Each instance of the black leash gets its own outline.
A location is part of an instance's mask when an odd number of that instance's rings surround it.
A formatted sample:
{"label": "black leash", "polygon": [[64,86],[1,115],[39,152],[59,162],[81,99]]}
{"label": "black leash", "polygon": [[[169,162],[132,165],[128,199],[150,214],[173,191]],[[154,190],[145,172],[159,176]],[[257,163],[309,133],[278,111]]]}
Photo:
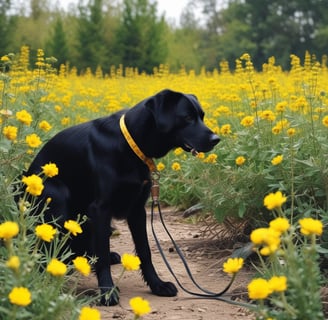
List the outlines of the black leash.
{"label": "black leash", "polygon": [[[168,269],[181,289],[185,292],[196,297],[201,298],[214,299],[222,301],[240,306],[243,305],[242,303],[233,301],[233,300],[222,297],[222,295],[228,291],[232,284],[234,280],[236,275],[233,275],[231,280],[227,286],[222,291],[217,293],[207,290],[203,288],[196,282],[184,257],[183,254],[178,246],[167,228],[163,218],[159,202],[157,197],[153,198],[151,206],[151,227],[154,238],[159,251]],[[177,253],[183,264],[188,275],[192,282],[202,293],[194,292],[187,289],[183,286],[175,274],[173,270],[164,253],[156,234],[154,227],[154,213],[156,207],[158,209],[159,217],[164,229],[169,237]],[[158,190],[155,191],[156,193],[158,197]],[[156,190],[158,186],[156,185]]]}

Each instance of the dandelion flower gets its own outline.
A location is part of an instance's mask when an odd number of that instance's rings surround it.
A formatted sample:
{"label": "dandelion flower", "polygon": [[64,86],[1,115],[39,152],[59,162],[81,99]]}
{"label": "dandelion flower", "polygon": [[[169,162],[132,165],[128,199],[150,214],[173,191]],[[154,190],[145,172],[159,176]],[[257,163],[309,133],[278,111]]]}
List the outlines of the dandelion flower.
{"label": "dandelion flower", "polygon": [[0,224],[0,238],[6,240],[8,240],[14,237],[18,234],[19,230],[19,227],[17,223],[15,222],[9,221],[7,221]]}
{"label": "dandelion flower", "polygon": [[287,278],[284,276],[273,276],[268,282],[271,292],[284,292],[287,288]]}
{"label": "dandelion flower", "polygon": [[46,132],[50,130],[52,127],[46,120],[44,120],[39,123],[39,128],[44,131]]}
{"label": "dandelion flower", "polygon": [[322,121],[322,122],[325,127],[328,127],[328,115],[324,117]]}
{"label": "dandelion flower", "polygon": [[6,126],[4,127],[2,132],[5,137],[9,140],[12,141],[16,140],[17,136],[18,128],[14,126]]}
{"label": "dandelion flower", "polygon": [[249,298],[253,300],[266,299],[269,295],[271,292],[268,281],[264,279],[260,278],[255,278],[257,279],[253,279],[248,285],[248,292]]}
{"label": "dandelion flower", "polygon": [[101,319],[101,315],[100,311],[94,308],[89,307],[85,306],[81,308],[80,314],[78,320],[99,320]]}
{"label": "dandelion flower", "polygon": [[163,171],[165,169],[165,165],[161,162],[160,161],[157,165],[157,170],[159,171]]}
{"label": "dandelion flower", "polygon": [[258,246],[263,246],[260,251],[261,254],[266,256],[271,254],[277,251],[279,247],[281,241],[280,238],[280,232],[277,231],[271,228],[259,228],[254,230],[253,230],[250,236],[252,243]]}
{"label": "dandelion flower", "polygon": [[30,291],[27,288],[23,287],[14,287],[9,294],[9,299],[12,304],[25,307],[26,306],[30,304],[32,302],[31,295]]}
{"label": "dandelion flower", "polygon": [[235,160],[236,165],[240,166],[244,164],[246,160],[246,158],[242,156],[238,156]]}
{"label": "dandelion flower", "polygon": [[287,231],[289,229],[290,225],[288,219],[280,217],[278,217],[270,222],[270,228],[271,228],[281,233]]}
{"label": "dandelion flower", "polygon": [[25,140],[29,147],[34,148],[36,148],[40,146],[42,142],[40,138],[37,134],[33,133],[31,134],[26,136]]}
{"label": "dandelion flower", "polygon": [[140,267],[141,262],[138,256],[133,255],[125,253],[124,253],[121,258],[121,262],[125,270],[131,271],[136,270],[138,270]]}
{"label": "dandelion flower", "polygon": [[28,126],[31,124],[32,120],[32,116],[25,110],[21,110],[21,111],[16,112],[16,119],[22,123]]}
{"label": "dandelion flower", "polygon": [[300,230],[302,234],[307,236],[312,234],[320,236],[322,234],[323,230],[323,225],[321,221],[311,218],[304,218],[299,220],[299,223],[301,227],[301,230]]}
{"label": "dandelion flower", "polygon": [[218,156],[216,154],[212,153],[208,155],[203,161],[205,163],[211,163],[213,164],[217,162],[217,158]]}
{"label": "dandelion flower", "polygon": [[282,191],[278,191],[275,193],[271,193],[264,198],[264,203],[265,207],[269,210],[277,209],[281,207],[286,201],[288,199],[280,192]]}
{"label": "dandelion flower", "polygon": [[140,317],[152,311],[151,310],[151,309],[148,301],[140,297],[133,297],[135,298],[131,298],[129,302],[132,309],[134,313],[137,317]]}
{"label": "dandelion flower", "polygon": [[35,234],[36,234],[38,238],[42,239],[43,241],[50,242],[53,240],[55,233],[56,235],[57,230],[50,225],[48,224],[42,224],[35,227]]}
{"label": "dandelion flower", "polygon": [[53,258],[49,263],[46,270],[47,270],[47,272],[54,276],[62,276],[66,273],[67,269],[66,265],[62,262],[55,258]]}
{"label": "dandelion flower", "polygon": [[232,133],[231,126],[230,124],[225,124],[221,126],[220,131],[221,135],[225,136],[230,134]]}
{"label": "dandelion flower", "polygon": [[50,178],[55,176],[58,175],[58,168],[55,163],[51,163],[47,164],[41,167],[43,169],[43,173],[48,177],[50,177]]}
{"label": "dandelion flower", "polygon": [[87,276],[89,275],[91,271],[91,267],[89,263],[88,262],[87,258],[83,257],[76,257],[73,261],[73,263],[75,267],[82,275]]}
{"label": "dandelion flower", "polygon": [[174,162],[171,167],[173,169],[171,170],[177,171],[181,170],[181,166],[178,162]]}
{"label": "dandelion flower", "polygon": [[180,146],[178,149],[177,147],[174,151],[174,153],[177,157],[178,156],[184,153],[184,151]]}
{"label": "dandelion flower", "polygon": [[287,129],[287,135],[290,137],[294,136],[296,133],[296,129],[294,128],[291,128]]}
{"label": "dandelion flower", "polygon": [[11,269],[15,271],[17,271],[19,269],[20,265],[20,260],[18,256],[11,256],[6,263],[6,266]]}
{"label": "dandelion flower", "polygon": [[78,233],[82,233],[82,229],[78,222],[77,222],[73,220],[67,220],[69,221],[65,221],[64,226],[65,230],[66,229],[75,236],[77,236]]}
{"label": "dandelion flower", "polygon": [[275,166],[280,164],[283,160],[283,155],[278,155],[271,160],[272,165],[273,165]]}
{"label": "dandelion flower", "polygon": [[245,117],[241,120],[240,124],[245,127],[252,127],[254,125],[254,121],[255,121],[253,116],[247,116]]}
{"label": "dandelion flower", "polygon": [[235,257],[237,258],[229,258],[223,265],[223,271],[226,273],[230,274],[234,274],[236,273],[242,268],[244,259],[240,257]]}
{"label": "dandelion flower", "polygon": [[34,196],[40,196],[44,188],[42,178],[34,174],[33,175],[25,177],[25,175],[22,179],[22,181],[26,186],[27,184],[26,192],[27,192]]}

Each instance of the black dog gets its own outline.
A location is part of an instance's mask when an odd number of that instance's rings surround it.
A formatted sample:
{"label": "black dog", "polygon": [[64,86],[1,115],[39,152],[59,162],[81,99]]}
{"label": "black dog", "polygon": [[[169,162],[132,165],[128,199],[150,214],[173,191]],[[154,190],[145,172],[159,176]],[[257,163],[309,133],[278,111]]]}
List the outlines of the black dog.
{"label": "black dog", "polygon": [[73,251],[79,255],[87,254],[98,258],[95,269],[102,295],[102,304],[111,305],[117,304],[118,298],[117,293],[108,298],[105,294],[114,286],[110,271],[110,262],[117,259],[117,254],[109,253],[109,239],[111,232],[111,218],[126,219],[134,241],[136,252],[141,261],[141,268],[144,279],[154,294],[161,296],[174,296],[178,293],[175,284],[168,282],[163,282],[158,276],[153,266],[146,231],[146,214],[144,206],[149,196],[151,184],[149,167],[136,154],[129,145],[120,128],[120,119],[124,113],[126,128],[141,151],[147,158],[155,158],[164,157],[172,148],[181,147],[186,151],[210,151],[219,141],[219,137],[206,127],[203,122],[204,114],[195,96],[168,90],[164,90],[153,96],[144,100],[131,109],[119,112],[107,117],[101,118],[75,126],[62,131],[45,144],[32,163],[25,175],[39,173],[42,166],[48,163],[55,163],[59,169],[58,176],[46,180],[41,199],[52,198],[49,208],[45,213],[49,220],[53,217],[59,218],[62,223],[69,219],[75,220],[79,214],[88,216],[88,222],[82,225],[83,233],[72,240],[71,246]]}

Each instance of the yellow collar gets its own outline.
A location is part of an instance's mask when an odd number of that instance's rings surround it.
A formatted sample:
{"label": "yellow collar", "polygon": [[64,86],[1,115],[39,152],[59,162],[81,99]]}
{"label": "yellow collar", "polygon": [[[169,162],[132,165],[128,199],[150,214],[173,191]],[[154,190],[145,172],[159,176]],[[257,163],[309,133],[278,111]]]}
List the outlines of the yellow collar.
{"label": "yellow collar", "polygon": [[144,154],[137,145],[130,134],[126,126],[124,118],[125,118],[125,115],[123,114],[120,119],[120,123],[119,121],[121,131],[127,142],[136,155],[146,164],[151,172],[153,172],[157,171],[156,165],[155,164],[152,158],[149,158],[146,156]]}

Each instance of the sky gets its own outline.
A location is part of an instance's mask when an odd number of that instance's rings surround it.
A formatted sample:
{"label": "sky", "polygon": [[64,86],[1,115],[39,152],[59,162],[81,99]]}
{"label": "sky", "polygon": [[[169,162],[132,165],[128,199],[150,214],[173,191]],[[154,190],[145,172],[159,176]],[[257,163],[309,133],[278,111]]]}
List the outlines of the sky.
{"label": "sky", "polygon": [[[180,17],[182,11],[186,6],[189,0],[157,0],[157,9],[159,14],[165,13],[165,18],[166,16],[167,20],[175,22],[177,24],[179,23]],[[66,8],[71,3],[77,3],[77,0],[59,0],[60,4],[61,3],[62,7]]]}

